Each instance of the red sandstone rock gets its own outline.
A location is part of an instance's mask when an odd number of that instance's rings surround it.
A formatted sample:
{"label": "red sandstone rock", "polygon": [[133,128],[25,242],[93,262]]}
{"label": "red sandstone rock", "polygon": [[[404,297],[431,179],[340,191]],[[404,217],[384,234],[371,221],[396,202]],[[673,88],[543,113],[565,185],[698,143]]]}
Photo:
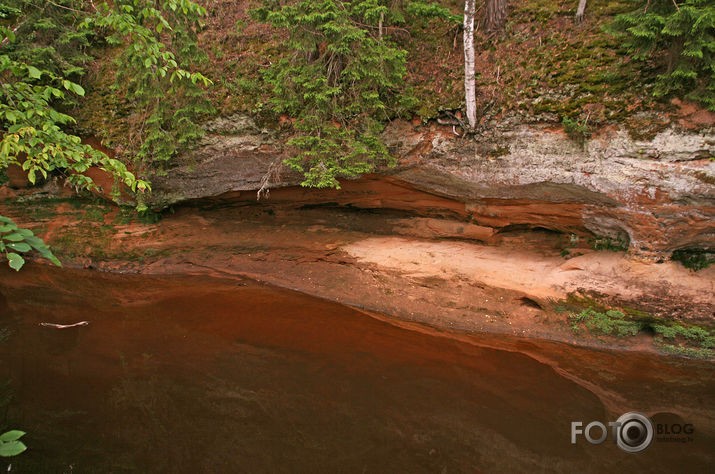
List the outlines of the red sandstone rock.
{"label": "red sandstone rock", "polygon": [[26,188],[31,186],[31,184],[27,177],[27,172],[25,171],[19,166],[15,164],[10,164],[6,169],[6,173],[9,179],[8,182],[9,186],[13,188],[18,189]]}

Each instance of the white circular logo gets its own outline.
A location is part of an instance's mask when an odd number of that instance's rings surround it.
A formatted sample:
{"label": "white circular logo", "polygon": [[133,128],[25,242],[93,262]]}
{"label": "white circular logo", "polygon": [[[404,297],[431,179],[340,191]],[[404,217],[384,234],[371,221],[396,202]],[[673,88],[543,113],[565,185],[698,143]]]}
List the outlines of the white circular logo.
{"label": "white circular logo", "polygon": [[654,432],[654,428],[651,420],[643,414],[636,412],[629,412],[619,417],[617,421],[618,425],[616,443],[623,450],[630,453],[636,453],[644,450],[652,443]]}

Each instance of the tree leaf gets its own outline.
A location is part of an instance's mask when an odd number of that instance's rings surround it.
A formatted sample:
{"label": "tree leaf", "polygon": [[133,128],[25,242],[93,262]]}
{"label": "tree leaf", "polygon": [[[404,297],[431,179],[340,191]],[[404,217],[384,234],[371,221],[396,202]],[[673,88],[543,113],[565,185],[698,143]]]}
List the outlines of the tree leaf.
{"label": "tree leaf", "polygon": [[12,242],[19,242],[24,240],[24,236],[16,232],[13,232],[13,233],[2,236],[3,240],[6,240]]}
{"label": "tree leaf", "polygon": [[57,257],[52,254],[51,253],[49,257],[45,257],[47,258],[55,265],[59,267],[63,267],[62,266],[61,262],[57,259]]}
{"label": "tree leaf", "polygon": [[29,244],[36,249],[46,247],[46,245],[43,240],[33,235],[34,236],[25,236],[24,241]]}
{"label": "tree leaf", "polygon": [[25,261],[20,255],[9,251],[6,255],[8,259],[9,265],[13,270],[19,271],[22,267],[24,265]]}
{"label": "tree leaf", "polygon": [[30,78],[39,79],[41,76],[41,71],[35,67],[28,64],[27,68]]}
{"label": "tree leaf", "polygon": [[75,83],[71,83],[71,87],[73,92],[74,92],[78,95],[83,96],[85,95],[85,91],[80,85]]}
{"label": "tree leaf", "polygon": [[0,435],[0,441],[7,442],[19,440],[20,438],[26,434],[25,432],[18,430],[12,430]]}
{"label": "tree leaf", "polygon": [[15,456],[25,451],[28,448],[20,441],[13,441],[9,442],[0,444],[0,456],[4,457],[8,457]]}
{"label": "tree leaf", "polygon": [[27,252],[31,250],[31,246],[24,242],[18,242],[16,243],[11,243],[6,246],[9,247],[9,248],[18,252]]}

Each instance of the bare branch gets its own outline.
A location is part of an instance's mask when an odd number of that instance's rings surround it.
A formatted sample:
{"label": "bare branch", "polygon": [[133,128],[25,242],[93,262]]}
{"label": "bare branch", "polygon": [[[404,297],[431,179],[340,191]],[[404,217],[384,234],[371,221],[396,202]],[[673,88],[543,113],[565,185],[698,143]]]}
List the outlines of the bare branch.
{"label": "bare branch", "polygon": [[270,164],[260,183],[260,187],[257,192],[257,202],[262,198],[268,199],[270,196],[270,189],[271,185],[275,185],[281,183],[281,177],[280,173],[282,168],[283,162],[281,158],[279,157]]}

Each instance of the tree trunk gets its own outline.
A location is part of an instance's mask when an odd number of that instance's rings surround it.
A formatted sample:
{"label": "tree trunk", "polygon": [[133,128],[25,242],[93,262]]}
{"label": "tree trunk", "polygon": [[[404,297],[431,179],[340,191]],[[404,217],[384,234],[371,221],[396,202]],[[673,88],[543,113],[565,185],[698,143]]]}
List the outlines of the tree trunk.
{"label": "tree trunk", "polygon": [[474,29],[475,11],[476,0],[465,0],[464,25],[464,40],[465,72],[465,93],[466,113],[470,129],[474,129],[476,125],[476,94],[475,71]]}
{"label": "tree trunk", "polygon": [[380,14],[378,26],[379,34],[379,39],[382,40],[383,38],[383,28],[384,18],[384,14],[382,11]]}
{"label": "tree trunk", "polygon": [[488,33],[498,32],[503,30],[507,16],[507,6],[508,0],[486,0],[486,15],[485,28]]}
{"label": "tree trunk", "polygon": [[578,5],[577,10],[574,21],[578,24],[579,23],[584,20],[583,19],[585,14],[585,10],[587,2],[587,0],[579,0],[579,4]]}

